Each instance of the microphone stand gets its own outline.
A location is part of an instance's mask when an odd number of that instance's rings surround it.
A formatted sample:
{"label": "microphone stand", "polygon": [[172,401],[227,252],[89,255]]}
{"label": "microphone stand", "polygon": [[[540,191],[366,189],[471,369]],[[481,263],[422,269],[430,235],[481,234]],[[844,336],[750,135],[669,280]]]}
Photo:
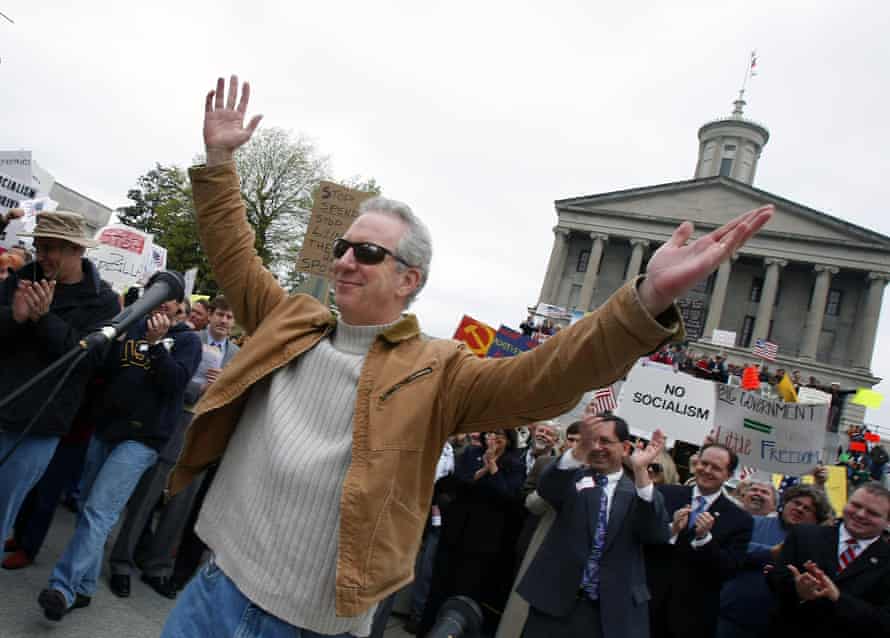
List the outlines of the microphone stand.
{"label": "microphone stand", "polygon": [[34,426],[47,407],[58,393],[73,371],[95,346],[108,342],[110,338],[106,328],[84,338],[72,349],[39,373],[0,402],[0,411],[37,383],[70,361],[69,365],[40,407],[23,430],[18,438],[12,446],[0,460],[0,467],[4,464],[21,444]]}

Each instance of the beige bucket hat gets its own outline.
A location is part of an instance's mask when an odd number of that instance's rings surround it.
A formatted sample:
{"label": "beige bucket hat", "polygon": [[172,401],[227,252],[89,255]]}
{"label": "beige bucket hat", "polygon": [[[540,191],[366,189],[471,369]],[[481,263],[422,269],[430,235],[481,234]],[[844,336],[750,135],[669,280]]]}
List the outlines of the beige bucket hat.
{"label": "beige bucket hat", "polygon": [[94,248],[100,244],[90,237],[85,218],[81,214],[68,211],[46,211],[38,214],[36,227],[32,233],[19,233],[19,236],[40,237],[60,239],[88,248]]}

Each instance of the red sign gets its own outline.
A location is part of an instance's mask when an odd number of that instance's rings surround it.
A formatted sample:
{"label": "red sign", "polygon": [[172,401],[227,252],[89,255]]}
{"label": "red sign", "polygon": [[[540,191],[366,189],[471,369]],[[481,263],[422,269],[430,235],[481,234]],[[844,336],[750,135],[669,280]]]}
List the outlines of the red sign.
{"label": "red sign", "polygon": [[492,327],[487,325],[468,316],[464,315],[452,338],[466,344],[473,353],[480,357],[485,357],[488,350],[494,340],[496,332]]}
{"label": "red sign", "polygon": [[138,254],[143,254],[144,246],[144,236],[139,233],[120,228],[106,228],[101,233],[99,239],[100,243]]}

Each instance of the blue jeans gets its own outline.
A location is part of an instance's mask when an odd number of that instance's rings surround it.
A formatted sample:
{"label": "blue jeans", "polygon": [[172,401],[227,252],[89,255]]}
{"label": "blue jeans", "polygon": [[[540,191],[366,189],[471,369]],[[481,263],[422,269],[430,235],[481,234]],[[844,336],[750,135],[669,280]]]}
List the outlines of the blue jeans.
{"label": "blue jeans", "polygon": [[[321,638],[321,634],[294,626],[266,612],[246,598],[211,558],[179,596],[176,605],[167,620],[160,638]],[[331,638],[348,638],[352,634],[339,634]]]}
{"label": "blue jeans", "polygon": [[[4,541],[12,535],[13,525],[19,510],[26,496],[42,476],[54,453],[59,441],[59,436],[27,436],[11,456],[0,468],[0,542]],[[0,458],[12,448],[20,433],[0,432]]]}
{"label": "blue jeans", "polygon": [[82,507],[74,534],[56,565],[50,578],[49,586],[62,592],[70,606],[78,593],[91,597],[95,592],[102,561],[105,543],[109,534],[143,473],[154,464],[159,452],[137,441],[126,441],[116,444],[110,444],[93,437],[88,447],[82,483],[86,500]]}

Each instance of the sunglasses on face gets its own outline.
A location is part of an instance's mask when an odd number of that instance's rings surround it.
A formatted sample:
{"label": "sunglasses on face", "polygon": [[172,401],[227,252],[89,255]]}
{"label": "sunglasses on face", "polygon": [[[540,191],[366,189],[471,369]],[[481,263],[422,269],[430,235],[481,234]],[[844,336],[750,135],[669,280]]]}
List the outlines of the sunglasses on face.
{"label": "sunglasses on face", "polygon": [[332,250],[334,258],[338,259],[344,256],[349,249],[352,248],[354,257],[357,262],[364,265],[375,265],[381,263],[388,254],[407,267],[412,267],[407,262],[388,249],[377,244],[369,242],[351,242],[343,238],[339,238],[334,241]]}

